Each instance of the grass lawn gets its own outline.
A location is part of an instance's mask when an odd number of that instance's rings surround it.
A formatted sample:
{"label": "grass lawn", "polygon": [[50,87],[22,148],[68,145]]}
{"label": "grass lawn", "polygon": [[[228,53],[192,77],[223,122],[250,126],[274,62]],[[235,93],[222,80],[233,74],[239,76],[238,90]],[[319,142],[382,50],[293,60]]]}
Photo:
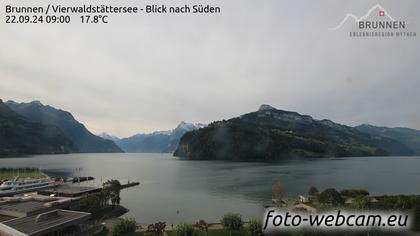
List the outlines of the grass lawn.
{"label": "grass lawn", "polygon": [[25,172],[22,170],[18,172],[17,170],[12,171],[6,170],[0,170],[0,180],[8,179],[12,179],[17,176],[19,176],[19,178],[43,178],[47,177],[47,175],[41,172],[35,171],[25,171]]}

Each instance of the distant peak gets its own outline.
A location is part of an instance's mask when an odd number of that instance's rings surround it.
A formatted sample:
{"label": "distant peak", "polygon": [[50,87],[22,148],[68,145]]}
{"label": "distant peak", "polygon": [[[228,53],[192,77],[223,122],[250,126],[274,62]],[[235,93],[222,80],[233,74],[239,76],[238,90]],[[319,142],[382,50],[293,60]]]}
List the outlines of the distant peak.
{"label": "distant peak", "polygon": [[199,123],[188,123],[183,121],[174,129],[177,130],[181,129],[184,130],[192,130],[205,127],[206,125]]}
{"label": "distant peak", "polygon": [[43,105],[40,101],[36,100],[29,103],[36,105],[41,105],[42,106]]}
{"label": "distant peak", "polygon": [[105,132],[103,132],[97,135],[98,136],[102,138],[107,140],[116,141],[120,139],[119,137],[112,135],[109,134]]}
{"label": "distant peak", "polygon": [[275,110],[277,109],[271,106],[266,104],[262,104],[259,108],[258,111],[271,110]]}

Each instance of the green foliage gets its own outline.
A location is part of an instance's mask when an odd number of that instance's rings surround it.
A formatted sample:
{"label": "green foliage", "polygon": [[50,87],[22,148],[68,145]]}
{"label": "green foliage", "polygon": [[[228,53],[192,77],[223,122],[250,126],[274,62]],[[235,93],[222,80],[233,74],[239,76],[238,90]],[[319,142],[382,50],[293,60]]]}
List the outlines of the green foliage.
{"label": "green foliage", "polygon": [[87,195],[83,197],[80,201],[80,206],[81,210],[92,213],[93,217],[98,217],[105,208],[108,207],[110,202],[114,206],[119,205],[120,201],[120,195],[121,185],[118,180],[109,180],[103,184],[103,188],[100,192]]}
{"label": "green foliage", "polygon": [[361,210],[365,210],[370,208],[370,206],[371,198],[367,196],[361,196],[361,195],[354,198],[351,204],[351,207],[354,209]]}
{"label": "green foliage", "polygon": [[378,202],[372,203],[373,207],[377,209],[386,210],[396,210],[413,209],[417,207],[420,207],[420,196],[416,195],[404,195],[388,196],[384,195],[386,196],[377,197],[375,198],[379,201]]}
{"label": "green foliage", "polygon": [[203,220],[199,220],[199,222],[198,220],[194,226],[198,229],[206,233],[207,236],[208,234],[208,227],[209,227],[207,223],[208,222],[206,222]]}
{"label": "green foliage", "polygon": [[[299,232],[294,232],[289,236],[325,236],[325,233],[321,232],[313,231],[297,231]],[[331,234],[331,236],[335,235],[336,234]]]}
{"label": "green foliage", "polygon": [[328,189],[327,189],[320,193],[318,199],[321,203],[326,203],[334,205],[339,205],[344,203],[344,200],[338,191],[332,188]]}
{"label": "green foliage", "polygon": [[227,213],[225,214],[224,214],[221,220],[221,223],[225,229],[230,230],[238,230],[242,227],[243,223],[241,215],[236,213]]}
{"label": "green foliage", "polygon": [[120,203],[120,191],[122,187],[121,186],[120,182],[117,180],[109,180],[104,183],[103,184],[103,191],[108,195],[112,205],[119,205]]}
{"label": "green foliage", "polygon": [[136,229],[136,221],[133,219],[132,219],[125,218],[121,219],[113,225],[112,231],[112,235],[115,236],[121,236],[130,235],[134,233]]}
{"label": "green foliage", "polygon": [[178,224],[175,229],[176,233],[177,236],[197,236],[198,234],[197,230],[194,227],[194,225],[185,223],[181,224]]}
{"label": "green foliage", "polygon": [[250,220],[248,224],[248,228],[249,234],[251,236],[263,236],[262,223],[260,221],[256,220]]}
{"label": "green foliage", "polygon": [[363,189],[345,189],[341,191],[341,195],[347,197],[351,197],[353,198],[359,196],[368,196],[369,194],[369,192],[367,190]]}
{"label": "green foliage", "polygon": [[240,117],[222,121],[214,122],[204,128],[186,133],[182,137],[174,155],[191,159],[207,159],[241,161],[274,161],[292,157],[325,157],[364,156],[387,155],[383,148],[397,142],[391,139],[384,138],[377,140],[353,128],[327,121],[317,121],[306,115],[273,109],[269,111],[260,111],[247,114]]}
{"label": "green foliage", "polygon": [[413,230],[420,231],[420,195],[407,195],[385,196],[387,195],[374,198],[378,201],[371,203],[371,208],[381,210],[411,210],[414,214]]}
{"label": "green foliage", "polygon": [[[230,236],[228,235],[235,236],[245,236],[249,235],[249,231],[247,229],[243,228],[240,230],[234,231],[230,231],[228,232],[224,229],[209,229],[208,236]],[[172,231],[167,231],[164,233],[168,236],[177,236],[176,231],[174,230]],[[141,235],[147,236],[151,236],[154,234],[147,233],[141,234],[140,232],[136,232],[136,235],[140,236]],[[208,235],[204,232],[199,232],[197,236],[205,236]]]}
{"label": "green foliage", "polygon": [[314,196],[318,194],[319,193],[318,189],[314,186],[311,186],[308,191],[308,193],[310,196]]}
{"label": "green foliage", "polygon": [[90,194],[80,199],[80,207],[82,211],[88,212],[92,213],[92,215],[96,216],[97,212],[99,212],[102,208],[103,207],[101,203],[100,194],[101,193],[93,193],[95,194]]}

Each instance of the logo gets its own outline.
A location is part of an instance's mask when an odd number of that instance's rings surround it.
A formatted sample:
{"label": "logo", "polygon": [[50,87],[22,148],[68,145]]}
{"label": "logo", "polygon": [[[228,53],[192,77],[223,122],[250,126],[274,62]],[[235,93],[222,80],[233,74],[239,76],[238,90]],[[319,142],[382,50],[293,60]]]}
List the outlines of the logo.
{"label": "logo", "polygon": [[347,34],[353,38],[364,38],[381,37],[385,38],[394,37],[416,37],[416,32],[409,30],[409,25],[406,20],[399,18],[394,18],[388,11],[384,9],[381,5],[377,4],[369,9],[365,15],[359,17],[351,13],[347,13],[343,20],[334,27],[329,28],[329,30],[336,31],[342,30],[346,28],[352,27],[352,30]]}
{"label": "logo", "polygon": [[385,16],[385,11],[381,11],[383,10],[379,11],[379,16]]}

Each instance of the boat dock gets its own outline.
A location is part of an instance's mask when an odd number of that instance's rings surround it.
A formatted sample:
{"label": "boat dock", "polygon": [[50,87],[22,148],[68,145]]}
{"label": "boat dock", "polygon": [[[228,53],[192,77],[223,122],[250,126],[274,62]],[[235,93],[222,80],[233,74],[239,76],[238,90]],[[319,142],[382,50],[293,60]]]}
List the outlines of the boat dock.
{"label": "boat dock", "polygon": [[122,184],[121,186],[121,190],[122,189],[133,187],[141,184],[139,183],[141,182],[130,182],[126,184]]}

